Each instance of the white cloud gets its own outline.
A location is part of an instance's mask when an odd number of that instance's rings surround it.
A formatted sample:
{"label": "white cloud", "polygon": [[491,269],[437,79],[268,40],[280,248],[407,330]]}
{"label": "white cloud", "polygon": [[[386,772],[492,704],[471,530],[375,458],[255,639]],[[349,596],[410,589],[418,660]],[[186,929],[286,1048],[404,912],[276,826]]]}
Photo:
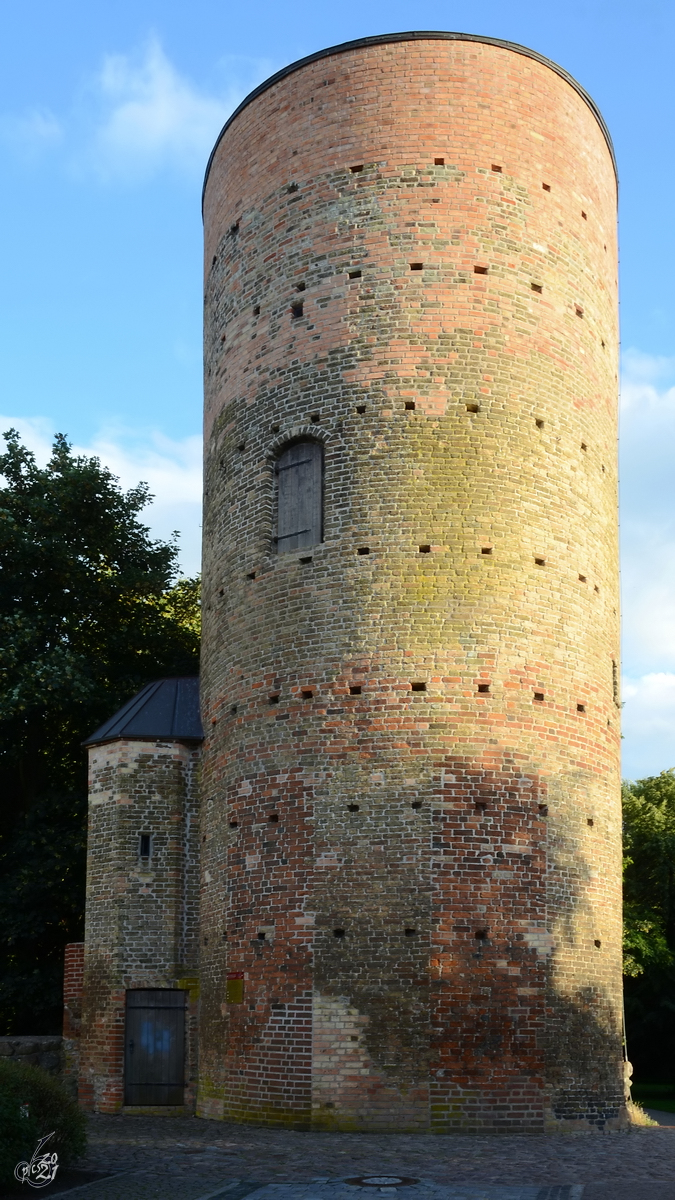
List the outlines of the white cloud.
{"label": "white cloud", "polygon": [[104,178],[114,177],[134,181],[147,178],[161,168],[168,167],[192,174],[203,170],[214,141],[226,119],[244,94],[232,87],[222,96],[208,95],[179,73],[167,57],[157,41],[153,39],[140,57],[132,55],[108,55],[95,82],[94,97],[99,113],[91,150],[91,157],[98,172]]}
{"label": "white cloud", "polygon": [[675,670],[675,425],[675,358],[651,357],[632,350],[625,357],[622,389],[621,462],[623,612],[624,620],[624,659],[631,673],[638,675],[651,671]]}
{"label": "white cloud", "polygon": [[18,157],[28,160],[32,160],[41,155],[45,149],[53,147],[62,141],[64,134],[63,126],[56,116],[47,109],[36,108],[19,115],[0,115],[0,141],[11,148]]}
{"label": "white cloud", "polygon": [[[73,446],[73,453],[97,457],[117,476],[124,490],[136,486],[141,479],[148,484],[155,500],[141,513],[140,520],[149,526],[153,537],[168,539],[175,529],[180,533],[179,543],[181,569],[188,574],[199,572],[201,557],[201,520],[202,442],[200,436],[194,435],[178,440],[171,440],[158,431],[107,430],[99,431],[89,444]],[[54,430],[53,423],[43,418],[0,417],[0,433],[14,427],[18,430],[25,445],[35,453],[37,461],[42,465],[49,459]]]}

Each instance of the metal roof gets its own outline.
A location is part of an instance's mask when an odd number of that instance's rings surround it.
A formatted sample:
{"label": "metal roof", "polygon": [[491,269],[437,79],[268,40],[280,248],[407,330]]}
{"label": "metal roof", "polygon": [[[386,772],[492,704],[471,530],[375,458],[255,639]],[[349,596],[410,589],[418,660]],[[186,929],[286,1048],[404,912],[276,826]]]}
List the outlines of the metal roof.
{"label": "metal roof", "polygon": [[199,700],[199,676],[160,679],[148,684],[82,743],[85,747],[119,739],[134,739],[196,741],[203,739]]}
{"label": "metal roof", "polygon": [[520,44],[493,37],[447,31],[408,31],[366,37],[339,44],[316,52],[286,66],[261,83],[247,95],[227,120],[216,141],[207,164],[202,192],[202,211],[204,202],[204,195],[212,163],[221,140],[226,131],[239,114],[256,98],[285,77],[307,65],[323,58],[361,48],[391,43],[420,40],[456,41],[473,42],[496,46],[530,58],[549,68],[567,82],[579,95],[592,111],[603,133],[611,156],[618,183],[618,175],[614,148],[608,128],[597,105],[575,78],[559,65],[538,52]]}

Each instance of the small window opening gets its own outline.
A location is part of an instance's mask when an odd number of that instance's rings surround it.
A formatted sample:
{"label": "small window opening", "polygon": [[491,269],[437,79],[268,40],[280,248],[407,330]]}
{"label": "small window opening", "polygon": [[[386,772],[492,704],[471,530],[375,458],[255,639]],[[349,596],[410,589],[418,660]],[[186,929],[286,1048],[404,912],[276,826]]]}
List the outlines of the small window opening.
{"label": "small window opening", "polygon": [[364,164],[358,164],[350,167],[350,172],[354,174],[362,172],[364,168]]}
{"label": "small window opening", "polygon": [[360,805],[356,803],[351,803],[347,805],[348,811],[353,812],[358,812],[360,809]]}
{"label": "small window opening", "polygon": [[587,213],[583,210],[582,209],[581,214],[582,218],[586,220],[587,220]]}
{"label": "small window opening", "polygon": [[295,285],[295,290],[299,292],[303,292],[306,288],[306,283],[303,279]]}
{"label": "small window opening", "polygon": [[212,259],[212,267],[215,266],[215,265],[217,261],[217,255],[214,255]]}
{"label": "small window opening", "polygon": [[438,166],[439,165],[445,165],[445,159],[442,157],[436,157],[434,160],[434,165]]}
{"label": "small window opening", "polygon": [[579,573],[578,578],[580,582],[587,582],[587,578],[584,574],[580,574]]}
{"label": "small window opening", "polygon": [[602,338],[601,340],[601,346],[604,350],[605,346],[605,342]]}
{"label": "small window opening", "polygon": [[239,231],[239,220],[230,226],[229,231],[230,236],[236,236]]}
{"label": "small window opening", "polygon": [[548,805],[544,804],[538,804],[538,808],[540,815],[544,817],[548,815]]}
{"label": "small window opening", "polygon": [[417,929],[410,927],[405,927],[404,933],[406,937],[411,937],[417,935]]}
{"label": "small window opening", "polygon": [[411,808],[417,811],[422,808],[422,801],[416,800],[411,802]]}
{"label": "small window opening", "polygon": [[544,191],[551,192],[551,188],[550,184],[544,183],[542,183],[542,187]]}
{"label": "small window opening", "polygon": [[478,812],[485,812],[487,808],[487,803],[483,801],[477,801],[475,807]]}
{"label": "small window opening", "polygon": [[601,948],[601,940],[595,938],[594,943],[594,944],[596,948]]}
{"label": "small window opening", "polygon": [[586,709],[585,704],[579,703],[577,703],[576,708],[577,712],[581,713],[585,713]]}
{"label": "small window opening", "polygon": [[536,418],[535,421],[536,427],[541,430],[544,426],[544,420],[540,418]]}
{"label": "small window opening", "polygon": [[416,407],[415,401],[405,401],[405,410],[410,411],[414,411]]}
{"label": "small window opening", "polygon": [[411,682],[411,690],[415,692],[426,692],[427,686],[425,682],[418,681],[420,682]]}
{"label": "small window opening", "polygon": [[481,554],[484,555],[488,556],[492,555],[492,547],[482,547],[481,550]]}
{"label": "small window opening", "polygon": [[312,699],[314,695],[313,689],[302,689],[301,694],[303,699]]}
{"label": "small window opening", "polygon": [[587,447],[588,448],[586,443],[582,441],[581,444],[581,450],[583,451],[587,451]]}
{"label": "small window opening", "polygon": [[280,430],[280,425],[278,424],[273,424],[271,427],[271,431],[274,433],[278,433]]}
{"label": "small window opening", "polygon": [[221,335],[220,342],[221,340],[221,344],[226,342],[226,334],[225,332]]}
{"label": "small window opening", "polygon": [[151,855],[151,834],[141,834],[139,838],[139,857],[144,858],[149,858]]}
{"label": "small window opening", "polygon": [[233,704],[230,709],[231,714],[234,715],[236,714],[238,710],[238,706],[235,704]]}
{"label": "small window opening", "polygon": [[243,442],[239,444],[238,443],[237,450],[239,453],[243,453],[246,448],[246,444],[247,443]]}
{"label": "small window opening", "polygon": [[298,185],[295,181],[287,187],[287,193],[291,194],[292,193],[296,193],[298,190]]}
{"label": "small window opening", "polygon": [[416,262],[414,263],[410,263],[410,271],[423,271],[424,264],[420,262]]}
{"label": "small window opening", "polygon": [[431,553],[431,545],[419,545],[419,554],[426,554]]}
{"label": "small window opening", "polygon": [[488,928],[483,928],[476,930],[475,934],[475,938],[479,940],[486,940],[488,937]]}
{"label": "small window opening", "polygon": [[543,291],[543,285],[532,282],[531,285],[531,290],[541,295]]}
{"label": "small window opening", "polygon": [[299,558],[299,563],[305,565],[310,564],[313,560],[313,556],[305,556]]}
{"label": "small window opening", "polygon": [[584,312],[583,307],[579,305],[575,305],[575,312],[578,317],[583,318]]}
{"label": "small window opening", "polygon": [[356,412],[359,414],[364,414],[366,411],[366,406],[364,405],[360,405],[356,407]]}
{"label": "small window opening", "polygon": [[266,940],[266,931],[262,930],[258,930],[257,936],[258,940],[262,941]]}
{"label": "small window opening", "polygon": [[304,311],[304,306],[303,302],[294,302],[291,306],[292,319],[302,318]]}
{"label": "small window opening", "polygon": [[486,694],[490,692],[490,684],[486,683],[478,683],[478,693]]}
{"label": "small window opening", "polygon": [[544,692],[534,691],[534,701],[539,702],[544,702]]}
{"label": "small window opening", "polygon": [[479,274],[488,274],[488,266],[474,265],[474,273]]}
{"label": "small window opening", "polygon": [[594,592],[598,593],[599,595],[599,587],[596,583],[596,585],[594,585]]}
{"label": "small window opening", "polygon": [[278,823],[279,819],[278,813],[271,813],[268,818],[269,822],[276,823]]}
{"label": "small window opening", "polygon": [[592,818],[588,818],[587,820],[587,824],[590,828],[594,826],[594,819]]}
{"label": "small window opening", "polygon": [[357,554],[361,556],[368,555],[370,554],[370,547],[361,547],[357,549]]}
{"label": "small window opening", "polygon": [[545,560],[543,557],[539,557],[535,556],[534,561],[536,565],[543,566],[545,565]]}
{"label": "small window opening", "polygon": [[345,929],[338,928],[333,930],[333,937],[340,939],[344,938],[345,934]]}
{"label": "small window opening", "polygon": [[311,423],[317,424],[320,423],[320,414],[315,413],[311,415],[310,419]]}
{"label": "small window opening", "polygon": [[253,316],[259,316],[261,311],[261,307],[260,305],[256,305],[253,309]]}
{"label": "small window opening", "polygon": [[279,693],[269,695],[268,702],[270,705],[279,704],[280,695]]}
{"label": "small window opening", "polygon": [[492,164],[491,168],[493,172],[500,173],[502,173],[502,165]]}
{"label": "small window opening", "polygon": [[229,822],[229,827],[234,829],[238,827],[238,822],[235,818]]}
{"label": "small window opening", "polygon": [[362,277],[362,273],[360,269],[356,269],[348,271],[348,277],[351,279],[357,279]]}
{"label": "small window opening", "polygon": [[351,695],[362,695],[362,689],[361,685],[352,685],[348,688]]}
{"label": "small window opening", "polygon": [[473,413],[477,413],[480,411],[480,407],[477,403],[472,403],[466,405],[467,412]]}

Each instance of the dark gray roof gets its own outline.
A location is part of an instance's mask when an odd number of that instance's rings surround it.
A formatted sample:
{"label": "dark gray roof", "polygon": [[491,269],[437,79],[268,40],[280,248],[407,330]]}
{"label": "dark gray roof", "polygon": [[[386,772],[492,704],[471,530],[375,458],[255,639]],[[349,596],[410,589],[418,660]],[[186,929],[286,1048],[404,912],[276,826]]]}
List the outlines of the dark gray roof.
{"label": "dark gray roof", "polygon": [[96,730],[82,745],[89,746],[117,739],[141,739],[187,741],[203,739],[203,733],[200,716],[199,693],[199,676],[160,679],[147,685],[121,708],[118,712]]}
{"label": "dark gray roof", "polygon": [[228,119],[219,134],[207,164],[202,192],[202,211],[204,202],[204,195],[212,163],[219,144],[226,131],[243,109],[262,93],[285,77],[307,65],[326,57],[370,46],[418,40],[460,41],[475,42],[500,47],[530,58],[548,67],[562,78],[575,90],[591,109],[604,135],[617,174],[617,168],[612,140],[605,122],[596,104],[582,86],[562,67],[538,52],[519,44],[494,37],[446,31],[408,31],[363,37],[333,46],[311,54],[286,66],[264,81],[246,96]]}

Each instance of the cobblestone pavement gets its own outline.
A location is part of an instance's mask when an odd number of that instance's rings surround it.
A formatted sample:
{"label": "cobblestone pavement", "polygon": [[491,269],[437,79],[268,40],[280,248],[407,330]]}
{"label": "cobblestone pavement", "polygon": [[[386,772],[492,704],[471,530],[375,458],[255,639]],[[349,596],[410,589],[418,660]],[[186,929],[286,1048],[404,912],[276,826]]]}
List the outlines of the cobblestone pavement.
{"label": "cobblestone pavement", "polygon": [[[76,1200],[208,1200],[340,1200],[380,1200],[385,1194],[404,1200],[675,1200],[675,1127],[639,1128],[627,1132],[598,1135],[479,1137],[298,1132],[239,1126],[196,1119],[130,1116],[90,1117],[89,1149],[81,1169],[112,1173],[106,1178],[58,1194]],[[385,1177],[380,1183],[357,1185],[352,1181],[370,1176]]]}

